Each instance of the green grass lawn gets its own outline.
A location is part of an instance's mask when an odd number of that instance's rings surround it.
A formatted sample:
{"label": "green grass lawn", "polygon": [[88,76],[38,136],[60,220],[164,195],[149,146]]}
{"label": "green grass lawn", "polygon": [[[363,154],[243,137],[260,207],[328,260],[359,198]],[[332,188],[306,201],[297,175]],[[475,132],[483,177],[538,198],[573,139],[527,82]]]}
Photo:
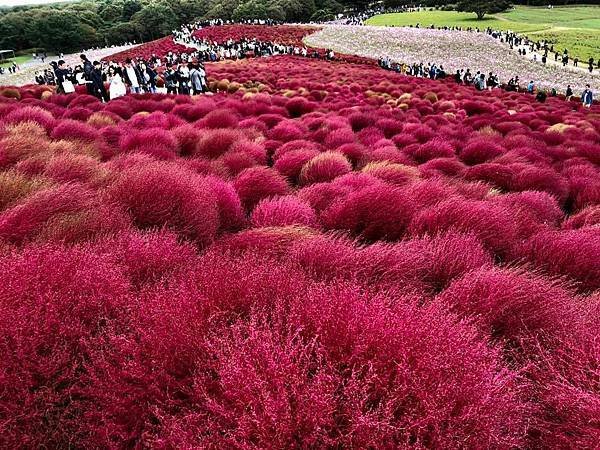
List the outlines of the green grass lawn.
{"label": "green grass lawn", "polygon": [[14,58],[9,59],[5,61],[0,62],[0,66],[7,67],[11,65],[12,65],[13,60],[17,65],[20,65],[31,60],[33,56],[29,55],[24,55],[20,56],[17,56]]}
{"label": "green grass lawn", "polygon": [[517,6],[515,9],[504,13],[487,16],[482,20],[477,20],[475,14],[450,11],[426,11],[378,15],[368,20],[367,25],[392,26],[406,26],[419,24],[423,28],[431,25],[442,26],[478,27],[482,29],[489,27],[499,30],[511,30],[526,35],[534,40],[547,39],[553,42],[558,50],[568,48],[572,56],[576,56],[585,61],[591,56],[597,60],[600,56],[600,6],[555,7],[555,8]]}

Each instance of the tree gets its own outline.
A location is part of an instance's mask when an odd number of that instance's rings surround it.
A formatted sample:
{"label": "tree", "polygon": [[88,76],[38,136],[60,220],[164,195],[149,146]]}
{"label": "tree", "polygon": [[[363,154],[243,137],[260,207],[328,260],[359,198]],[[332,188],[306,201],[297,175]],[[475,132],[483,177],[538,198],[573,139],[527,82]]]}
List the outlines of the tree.
{"label": "tree", "polygon": [[505,11],[510,7],[510,2],[503,0],[462,0],[458,2],[456,9],[463,12],[473,12],[477,15],[477,19],[480,20],[487,14],[499,13]]}
{"label": "tree", "polygon": [[86,24],[80,22],[76,14],[70,12],[52,9],[37,15],[27,28],[31,42],[34,46],[62,52],[72,51],[90,47],[97,44],[97,39],[96,30],[92,27]]}
{"label": "tree", "polygon": [[234,20],[247,19],[266,19],[283,20],[285,19],[285,15],[282,9],[277,6],[274,2],[267,0],[250,0],[240,4],[233,12],[232,16]]}
{"label": "tree", "polygon": [[143,8],[139,1],[135,0],[126,0],[123,5],[122,14],[122,21],[125,22],[129,21],[135,13],[139,12]]}
{"label": "tree", "polygon": [[165,36],[178,27],[177,18],[171,9],[167,6],[163,4],[149,4],[136,13],[132,17],[131,22],[139,25],[143,30],[143,36],[144,40],[153,40]]}

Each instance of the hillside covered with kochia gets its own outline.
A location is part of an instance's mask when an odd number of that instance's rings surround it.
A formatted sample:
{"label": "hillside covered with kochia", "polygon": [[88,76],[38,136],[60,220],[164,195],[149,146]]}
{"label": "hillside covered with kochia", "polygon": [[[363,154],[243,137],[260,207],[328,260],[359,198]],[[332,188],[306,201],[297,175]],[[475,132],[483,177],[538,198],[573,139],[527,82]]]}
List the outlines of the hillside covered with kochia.
{"label": "hillside covered with kochia", "polygon": [[48,87],[0,88],[0,352],[4,361],[0,368],[0,447],[168,448],[373,447],[415,446],[424,448],[593,447],[600,437],[598,380],[600,284],[600,117],[597,104],[588,111],[555,97],[539,104],[533,96],[499,90],[481,92],[452,82],[407,77],[367,64],[285,56],[206,65],[213,96],[128,95],[105,104],[86,94],[57,95]]}

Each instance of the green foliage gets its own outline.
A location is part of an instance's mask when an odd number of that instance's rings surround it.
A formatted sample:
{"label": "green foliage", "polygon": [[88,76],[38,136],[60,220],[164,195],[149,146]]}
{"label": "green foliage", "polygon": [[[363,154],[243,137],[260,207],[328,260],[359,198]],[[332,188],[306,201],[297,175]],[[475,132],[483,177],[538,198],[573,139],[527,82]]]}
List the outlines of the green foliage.
{"label": "green foliage", "polygon": [[464,12],[472,12],[476,14],[478,19],[481,20],[487,14],[499,13],[505,11],[510,7],[510,2],[503,0],[462,0],[457,3],[456,7],[457,11]]}
{"label": "green foliage", "polygon": [[178,21],[172,9],[167,5],[160,3],[145,6],[139,11],[132,16],[131,21],[143,28],[142,36],[144,40],[153,40],[169,34],[171,32],[178,27]]}
{"label": "green foliage", "polygon": [[266,19],[283,20],[285,19],[285,15],[280,5],[278,5],[268,0],[250,0],[239,4],[234,10],[232,16],[233,20],[250,19]]}

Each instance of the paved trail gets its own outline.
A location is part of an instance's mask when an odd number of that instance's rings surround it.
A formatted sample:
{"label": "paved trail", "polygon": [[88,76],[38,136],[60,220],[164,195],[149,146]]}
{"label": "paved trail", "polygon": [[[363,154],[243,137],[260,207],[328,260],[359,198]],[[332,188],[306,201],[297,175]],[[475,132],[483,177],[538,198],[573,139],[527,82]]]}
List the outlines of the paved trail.
{"label": "paved trail", "polygon": [[[20,70],[14,74],[5,73],[4,75],[0,75],[0,86],[21,86],[35,83],[34,77],[36,71],[48,68],[51,61],[58,61],[59,57],[55,56],[46,59],[43,63],[38,60],[30,61],[20,66]],[[84,52],[91,61],[98,60],[119,52],[135,47],[137,45],[128,45],[126,46],[119,46],[87,51]],[[80,63],[79,53],[64,55],[65,62],[70,66],[74,66]]]}

